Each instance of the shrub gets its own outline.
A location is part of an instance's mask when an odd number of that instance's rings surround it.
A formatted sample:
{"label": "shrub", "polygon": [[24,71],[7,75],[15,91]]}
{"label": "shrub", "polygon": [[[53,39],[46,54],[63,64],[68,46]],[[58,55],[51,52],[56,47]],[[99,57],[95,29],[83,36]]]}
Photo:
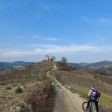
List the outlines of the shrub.
{"label": "shrub", "polygon": [[16,95],[18,93],[22,93],[23,91],[21,87],[17,87],[15,91]]}
{"label": "shrub", "polygon": [[11,87],[6,87],[6,90],[11,90]]}

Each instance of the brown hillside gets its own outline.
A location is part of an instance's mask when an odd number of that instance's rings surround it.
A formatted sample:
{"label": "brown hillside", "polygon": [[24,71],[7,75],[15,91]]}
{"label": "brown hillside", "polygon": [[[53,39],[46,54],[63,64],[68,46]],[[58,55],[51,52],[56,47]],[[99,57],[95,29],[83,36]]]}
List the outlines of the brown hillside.
{"label": "brown hillside", "polygon": [[[90,85],[95,85],[96,88],[101,91],[106,92],[110,94],[112,94],[112,78],[110,78],[106,76],[101,76],[97,74],[94,74],[94,75],[90,73],[83,69],[78,69],[70,70],[72,69],[66,70],[67,71],[61,69],[61,70],[52,71],[52,75],[56,77],[63,85],[70,85],[68,86],[76,84],[75,85],[83,86],[87,88],[88,87],[89,89]],[[104,85],[108,85],[108,89],[107,86]]]}
{"label": "brown hillside", "polygon": [[[0,112],[34,112],[38,111],[42,112],[46,112],[48,111],[53,112],[55,95],[54,97],[49,93],[51,93],[50,88],[51,80],[49,80],[46,76],[46,71],[53,69],[53,63],[49,61],[44,61],[46,62],[41,62],[33,64],[29,66],[21,67],[16,68],[12,70],[13,69],[7,70],[8,71],[1,75],[0,76]],[[16,91],[19,86],[22,90],[22,93],[18,93],[17,95]],[[48,106],[49,104],[49,108]]]}

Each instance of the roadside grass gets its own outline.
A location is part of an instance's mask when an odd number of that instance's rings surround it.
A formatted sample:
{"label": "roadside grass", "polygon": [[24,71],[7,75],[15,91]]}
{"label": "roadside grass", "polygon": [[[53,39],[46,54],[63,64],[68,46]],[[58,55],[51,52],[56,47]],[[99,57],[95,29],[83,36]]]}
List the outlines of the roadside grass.
{"label": "roadside grass", "polygon": [[89,89],[87,88],[76,85],[75,86],[71,86],[70,90],[72,91],[70,92],[77,93],[81,96],[79,97],[87,98],[87,96]]}
{"label": "roadside grass", "polygon": [[[102,107],[108,111],[105,112],[111,112],[112,106],[112,95],[108,95],[107,93],[101,92],[101,96],[99,100],[100,100],[99,106]],[[84,99],[87,99],[87,95],[88,95],[89,88],[87,88],[80,86],[76,85],[75,87],[74,85],[70,87],[72,88],[70,89],[73,93],[77,93],[81,96],[80,97],[86,98]]]}
{"label": "roadside grass", "polygon": [[[22,82],[18,81],[20,82],[7,83],[3,85],[0,85],[0,99],[1,97],[0,102],[0,104],[2,104],[1,101],[2,101],[3,101],[5,97],[6,97],[6,98],[14,95],[15,93],[15,91],[17,87],[21,87],[23,90],[23,91],[30,87],[34,85],[40,85],[38,84],[42,82],[37,80],[39,79],[36,78],[35,79],[25,80],[23,81],[25,82],[21,81]],[[1,100],[1,99],[2,99],[2,100]]]}
{"label": "roadside grass", "polygon": [[103,92],[102,91],[102,95],[100,99],[102,105],[106,107],[107,109],[111,107],[112,110],[112,95],[109,95]]}
{"label": "roadside grass", "polygon": [[[31,92],[36,89],[37,90],[42,83],[42,81],[38,81],[35,77],[35,79],[32,80],[32,79],[29,81],[30,80],[26,81],[26,80],[23,82],[19,82],[9,83],[8,85],[8,83],[4,85],[0,85],[0,111],[1,112],[1,110],[7,108],[5,109],[9,109],[9,107],[11,108],[16,105],[20,102],[22,102],[24,99],[29,93],[28,91],[32,90],[31,91]],[[21,88],[23,92],[20,93],[22,94],[16,94],[15,92],[18,87],[19,87]],[[4,106],[8,105],[7,106],[7,107]]]}

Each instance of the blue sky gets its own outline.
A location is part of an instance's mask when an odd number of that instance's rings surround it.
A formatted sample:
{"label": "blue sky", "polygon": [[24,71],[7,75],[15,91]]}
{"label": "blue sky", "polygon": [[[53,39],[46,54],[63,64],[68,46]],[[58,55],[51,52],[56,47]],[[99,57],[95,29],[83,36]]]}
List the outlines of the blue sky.
{"label": "blue sky", "polygon": [[50,54],[56,57],[57,60],[60,60],[62,56],[66,57],[69,62],[93,62],[105,60],[112,60],[112,22],[112,0],[0,0],[0,61],[14,61],[18,60],[29,61],[39,61],[43,60],[43,59],[46,54]]}

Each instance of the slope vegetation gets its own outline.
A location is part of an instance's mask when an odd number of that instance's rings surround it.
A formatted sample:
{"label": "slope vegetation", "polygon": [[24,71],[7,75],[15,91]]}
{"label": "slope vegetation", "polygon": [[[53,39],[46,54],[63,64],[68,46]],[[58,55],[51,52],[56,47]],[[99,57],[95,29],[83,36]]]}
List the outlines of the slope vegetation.
{"label": "slope vegetation", "polygon": [[[14,70],[10,69],[7,71],[3,73],[5,74],[0,75],[0,112],[38,112],[36,111],[43,112],[53,112],[54,108],[55,96],[56,95],[52,96],[50,88],[51,80],[49,80],[46,76],[46,72],[52,69],[53,69],[53,64],[54,63],[45,61],[46,62],[41,62],[30,65],[31,66],[20,67],[13,69]],[[16,93],[17,88],[21,88],[22,89],[21,93],[17,92]],[[54,92],[55,94],[55,91]]]}
{"label": "slope vegetation", "polygon": [[[100,104],[101,109],[102,107],[102,112],[106,110],[106,112],[108,112],[112,111],[111,104],[112,106],[112,79],[111,77],[101,76],[97,74],[92,74],[83,69],[71,69],[69,66],[67,70],[61,68],[60,70],[60,66],[58,66],[58,70],[52,71],[51,73],[59,82],[66,87],[70,87],[72,92],[75,92],[80,94],[81,96],[86,98],[89,90],[90,89],[90,85],[95,85],[95,86],[101,93]],[[57,66],[59,64],[58,62]]]}

